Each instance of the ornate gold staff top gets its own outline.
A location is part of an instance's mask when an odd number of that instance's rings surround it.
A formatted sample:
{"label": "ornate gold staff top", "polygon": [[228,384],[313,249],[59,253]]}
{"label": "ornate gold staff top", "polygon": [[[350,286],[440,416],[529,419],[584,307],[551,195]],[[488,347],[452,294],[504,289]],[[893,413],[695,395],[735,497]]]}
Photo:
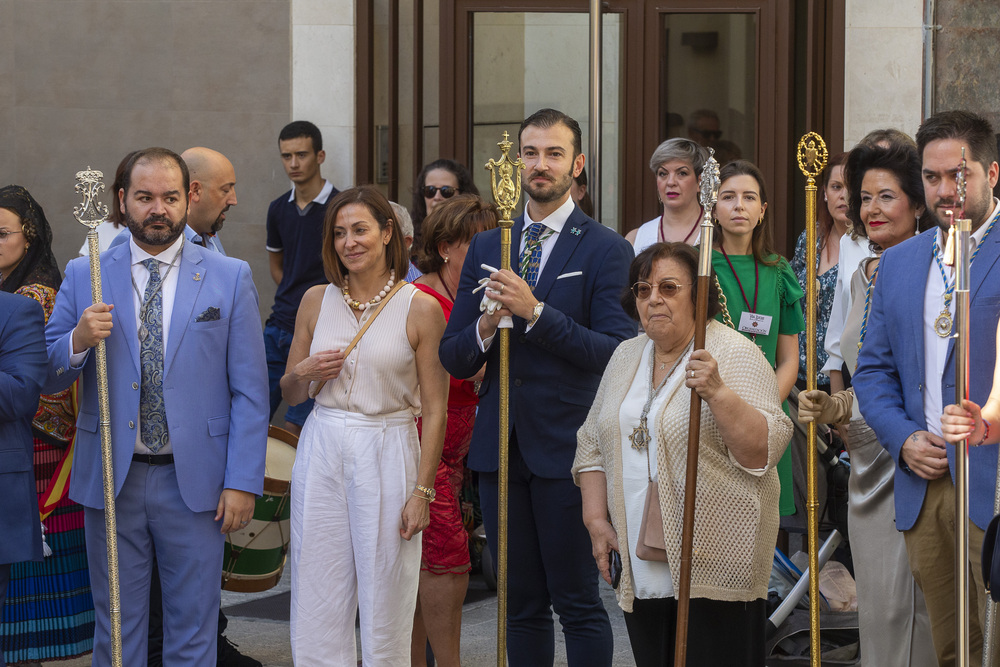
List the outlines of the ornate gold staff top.
{"label": "ornate gold staff top", "polygon": [[[118,557],[115,506],[115,492],[110,423],[110,408],[105,341],[101,340],[96,347],[97,377],[105,510],[111,631],[112,667],[122,667],[121,624]],[[77,221],[88,227],[88,245],[91,273],[92,300],[94,304],[103,303],[101,287],[100,256],[97,227],[108,218],[108,207],[96,198],[104,190],[103,173],[88,166],[86,170],[77,172],[75,189],[83,198],[83,202],[72,210]]]}
{"label": "ornate gold staff top", "polygon": [[[827,147],[821,136],[814,132],[809,132],[800,139],[797,149],[797,161],[800,169],[807,179],[805,190],[806,198],[806,241],[807,255],[806,362],[807,391],[815,391],[817,383],[816,329],[817,299],[816,251],[817,193],[816,178],[826,166],[828,159]],[[820,667],[819,575],[818,496],[817,477],[816,424],[813,420],[807,427],[807,523],[809,550],[810,641],[811,666]]]}
{"label": "ornate gold staff top", "polygon": [[[499,399],[498,540],[497,587],[498,606],[497,621],[497,665],[503,667],[506,663],[507,573],[508,480],[509,410],[509,359],[510,349],[509,328],[505,327],[499,329],[500,342],[499,369],[500,392]],[[509,152],[512,145],[505,130],[502,141],[497,144],[502,151],[499,161],[491,158],[485,166],[491,173],[491,185],[494,199],[501,215],[499,223],[501,230],[501,269],[511,270],[511,229],[513,225],[511,213],[519,203],[521,191],[520,172],[526,167],[519,156],[515,162],[510,159]]]}

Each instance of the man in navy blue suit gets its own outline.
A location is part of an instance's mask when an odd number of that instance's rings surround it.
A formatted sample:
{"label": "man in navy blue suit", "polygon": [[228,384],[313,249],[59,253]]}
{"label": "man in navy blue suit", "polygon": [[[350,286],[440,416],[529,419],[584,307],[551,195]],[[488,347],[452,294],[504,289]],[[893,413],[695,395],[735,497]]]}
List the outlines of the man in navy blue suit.
{"label": "man in navy blue suit", "polygon": [[[939,665],[955,664],[955,492],[953,477],[955,448],[945,445],[940,422],[944,406],[955,402],[955,359],[951,325],[954,320],[954,271],[942,261],[949,210],[959,217],[956,177],[965,148],[967,193],[964,215],[972,221],[975,249],[970,270],[970,399],[982,405],[990,394],[996,357],[995,339],[1000,306],[1000,204],[991,195],[999,173],[994,132],[986,120],[966,111],[943,111],[924,121],[917,134],[926,207],[938,226],[887,250],[880,261],[872,295],[867,330],[853,383],[862,413],[896,463],[894,489],[896,528],[904,533],[911,570],[925,597]],[[979,560],[985,529],[991,519],[996,473],[997,445],[970,448],[970,479],[969,568],[975,582],[970,587],[970,648],[974,663],[979,664],[986,597]]]}
{"label": "man in navy blue suit", "polygon": [[[583,214],[570,197],[570,185],[584,167],[579,123],[559,111],[544,108],[523,121],[518,135],[520,155],[526,166],[521,180],[528,197],[524,215],[516,220],[512,230],[512,270],[491,272],[481,266],[500,267],[500,234],[498,229],[476,235],[468,249],[455,306],[441,344],[440,358],[453,377],[472,377],[486,363],[468,467],[479,472],[481,500],[489,547],[496,558],[497,538],[499,403],[499,344],[493,340],[503,316],[512,317],[510,360],[508,653],[510,663],[518,666],[552,665],[554,658],[553,608],[561,619],[570,665],[611,665],[613,634],[598,591],[598,576],[582,514],[581,494],[572,481],[570,471],[576,448],[576,434],[592,403],[606,364],[620,342],[635,335],[636,327],[619,306],[634,251],[622,237]],[[488,276],[487,295],[502,306],[493,313],[481,312],[479,294],[472,294],[481,278]]]}
{"label": "man in navy blue suit", "polygon": [[[45,377],[46,359],[43,310],[37,302],[29,298],[0,291],[0,508],[0,581],[0,609],[6,597],[11,563],[42,559],[42,542],[33,467],[33,441],[31,433],[31,422],[37,410],[41,385]],[[0,667],[6,666],[0,650]]]}

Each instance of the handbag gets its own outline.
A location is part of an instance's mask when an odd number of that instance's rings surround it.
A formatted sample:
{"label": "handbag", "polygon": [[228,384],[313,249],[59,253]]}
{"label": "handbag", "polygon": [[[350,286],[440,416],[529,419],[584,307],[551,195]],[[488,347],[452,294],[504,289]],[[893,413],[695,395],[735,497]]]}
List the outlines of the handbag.
{"label": "handbag", "polygon": [[648,561],[667,562],[662,515],[658,491],[658,482],[652,480],[649,471],[649,449],[647,446],[647,469],[649,478],[641,522],[639,530],[636,551],[637,558]]}
{"label": "handbag", "polygon": [[[371,325],[384,306],[391,298],[403,285],[408,284],[405,280],[399,280],[395,284],[372,312],[365,323],[343,351],[344,358],[346,358],[358,343],[363,335]],[[310,382],[308,393],[309,398],[315,399],[327,382],[325,381],[314,381]]]}

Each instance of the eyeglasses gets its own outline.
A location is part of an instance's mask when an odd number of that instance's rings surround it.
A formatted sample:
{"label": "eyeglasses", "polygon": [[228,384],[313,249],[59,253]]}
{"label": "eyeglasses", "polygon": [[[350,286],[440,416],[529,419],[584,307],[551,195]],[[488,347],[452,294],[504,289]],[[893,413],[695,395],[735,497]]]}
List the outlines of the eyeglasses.
{"label": "eyeglasses", "polygon": [[682,288],[692,284],[682,284],[667,280],[663,280],[657,286],[643,281],[639,281],[632,285],[630,289],[637,300],[648,300],[652,295],[654,288],[658,289],[660,294],[665,298],[671,298],[676,296]]}
{"label": "eyeglasses", "polygon": [[434,186],[424,186],[423,191],[423,196],[427,199],[433,199],[439,190],[444,199],[450,198],[458,192],[457,188],[450,186],[444,186],[440,187]]}
{"label": "eyeglasses", "polygon": [[20,230],[0,230],[0,243],[3,243],[7,241],[8,237],[14,234],[21,234],[24,232]]}

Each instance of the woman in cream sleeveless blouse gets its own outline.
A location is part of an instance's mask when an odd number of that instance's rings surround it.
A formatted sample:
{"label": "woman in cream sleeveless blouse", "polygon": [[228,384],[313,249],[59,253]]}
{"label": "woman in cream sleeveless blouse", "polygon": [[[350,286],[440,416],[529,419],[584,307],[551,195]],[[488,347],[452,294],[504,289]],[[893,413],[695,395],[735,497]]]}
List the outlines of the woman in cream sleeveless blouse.
{"label": "woman in cream sleeveless blouse", "polygon": [[[357,665],[354,620],[359,610],[363,661],[366,666],[408,664],[421,555],[420,532],[428,525],[435,475],[443,445],[449,380],[436,354],[445,325],[442,309],[433,298],[404,283],[386,303],[347,357],[342,354],[407,269],[409,261],[388,201],[373,187],[360,187],[342,192],[331,201],[325,219],[322,256],[331,284],[312,287],[302,299],[282,387],[284,399],[292,406],[305,400],[311,387],[324,383],[300,436],[291,487],[291,643],[295,664]],[[414,419],[422,415],[423,428],[419,443]]]}

